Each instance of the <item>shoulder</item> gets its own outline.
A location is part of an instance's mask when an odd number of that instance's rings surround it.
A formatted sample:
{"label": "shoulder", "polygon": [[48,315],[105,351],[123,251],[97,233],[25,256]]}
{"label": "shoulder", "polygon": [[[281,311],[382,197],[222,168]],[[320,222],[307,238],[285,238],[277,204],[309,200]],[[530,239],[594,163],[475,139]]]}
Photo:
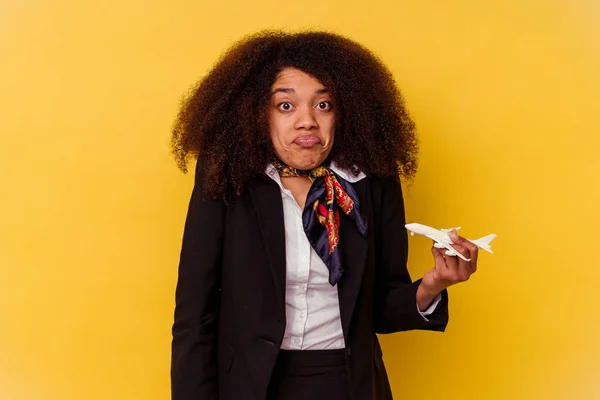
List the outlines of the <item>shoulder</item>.
{"label": "shoulder", "polygon": [[393,218],[391,217],[398,214],[404,214],[404,200],[399,176],[375,175],[370,175],[368,178],[372,205],[375,215],[386,221]]}
{"label": "shoulder", "polygon": [[369,175],[368,177],[372,192],[376,192],[381,195],[385,195],[402,193],[402,189],[399,176],[377,175]]}

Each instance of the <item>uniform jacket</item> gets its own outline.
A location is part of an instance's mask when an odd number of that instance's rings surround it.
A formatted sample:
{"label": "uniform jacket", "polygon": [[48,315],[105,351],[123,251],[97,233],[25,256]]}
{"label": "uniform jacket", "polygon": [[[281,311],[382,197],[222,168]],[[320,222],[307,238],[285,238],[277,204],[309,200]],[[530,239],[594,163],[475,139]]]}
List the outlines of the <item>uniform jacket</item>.
{"label": "uniform jacket", "polygon": [[[203,194],[201,168],[197,167],[196,176],[185,225],[180,258],[173,329],[171,377],[173,400],[265,400],[285,329],[286,258],[282,202],[279,186],[264,174],[253,179],[242,193],[230,201],[212,200]],[[389,333],[416,329],[443,331],[448,321],[448,303],[446,290],[436,309],[426,320],[419,314],[416,304],[416,291],[421,280],[412,282],[407,269],[407,234],[402,193],[399,178],[368,176],[353,184],[359,199],[360,211],[368,221],[369,231],[365,239],[342,212],[340,218],[340,244],[343,256],[344,272],[338,284],[339,305],[346,348],[346,362],[352,385],[351,390],[356,400],[384,400],[393,399],[376,333]]]}

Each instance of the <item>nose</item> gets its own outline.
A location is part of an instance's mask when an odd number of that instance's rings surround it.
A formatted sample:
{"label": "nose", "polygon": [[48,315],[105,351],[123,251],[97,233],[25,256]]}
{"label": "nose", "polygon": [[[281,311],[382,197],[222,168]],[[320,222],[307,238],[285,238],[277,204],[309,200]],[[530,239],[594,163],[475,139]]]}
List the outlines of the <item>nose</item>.
{"label": "nose", "polygon": [[419,233],[419,227],[417,223],[409,223],[404,226],[411,232],[411,235],[414,235],[415,231],[417,233]]}
{"label": "nose", "polygon": [[296,113],[297,119],[295,125],[295,129],[301,129],[310,130],[315,128],[318,126],[317,121],[315,115],[315,111],[310,107],[303,107],[298,109]]}

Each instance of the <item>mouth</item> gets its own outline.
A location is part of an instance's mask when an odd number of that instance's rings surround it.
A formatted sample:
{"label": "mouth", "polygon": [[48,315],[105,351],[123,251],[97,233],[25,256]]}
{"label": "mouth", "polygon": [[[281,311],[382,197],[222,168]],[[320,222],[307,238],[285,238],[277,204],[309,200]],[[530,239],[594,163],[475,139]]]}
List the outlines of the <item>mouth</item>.
{"label": "mouth", "polygon": [[299,146],[303,147],[308,148],[321,143],[320,139],[313,135],[305,135],[297,138],[293,141],[293,143]]}

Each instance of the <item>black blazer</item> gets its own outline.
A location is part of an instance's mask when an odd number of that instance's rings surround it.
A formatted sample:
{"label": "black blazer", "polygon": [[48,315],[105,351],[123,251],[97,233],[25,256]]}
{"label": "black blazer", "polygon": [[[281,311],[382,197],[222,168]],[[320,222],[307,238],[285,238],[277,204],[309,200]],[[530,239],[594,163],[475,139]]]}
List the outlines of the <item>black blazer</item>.
{"label": "black blazer", "polygon": [[[171,377],[173,400],[265,400],[285,328],[285,293],[286,267],[283,211],[280,187],[265,174],[254,179],[243,193],[227,204],[223,201],[206,199],[202,190],[203,177],[198,166],[186,221],[180,260],[173,331]],[[443,331],[448,321],[447,292],[443,292],[441,301],[427,323],[418,312],[416,304],[416,290],[421,280],[412,283],[406,265],[408,243],[401,186],[398,179],[371,176],[353,184],[360,201],[360,210],[369,223],[368,238],[362,237],[345,215],[341,212],[340,241],[345,271],[338,284],[340,312],[354,400],[392,399],[391,392],[376,333],[388,333],[416,329]]]}

